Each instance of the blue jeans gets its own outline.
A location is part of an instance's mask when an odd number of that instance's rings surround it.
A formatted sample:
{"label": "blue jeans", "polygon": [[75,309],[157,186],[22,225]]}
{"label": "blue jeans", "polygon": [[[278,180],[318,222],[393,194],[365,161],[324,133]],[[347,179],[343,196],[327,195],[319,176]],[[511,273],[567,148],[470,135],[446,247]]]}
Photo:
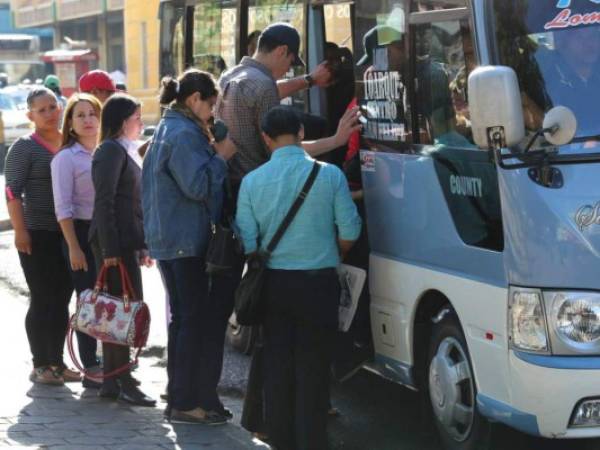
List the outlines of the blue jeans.
{"label": "blue jeans", "polygon": [[221,372],[225,329],[228,316],[222,311],[223,307],[218,295],[209,295],[209,278],[205,271],[204,259],[197,257],[189,257],[170,260],[163,260],[159,262],[168,294],[172,318],[169,328],[168,339],[168,362],[167,366],[168,380],[169,406],[178,410],[185,411],[200,407],[208,411],[220,411],[223,407],[216,391]]}
{"label": "blue jeans", "polygon": [[[63,253],[68,266],[77,296],[87,289],[93,289],[95,284],[97,274],[95,261],[91,246],[88,241],[89,221],[84,221],[75,219],[74,224],[75,232],[81,249],[85,255],[88,268],[87,272],[82,270],[74,271],[70,267],[69,250],[65,240],[63,238]],[[99,365],[99,361],[97,357],[97,341],[92,337],[78,331],[76,334],[78,345],[80,359],[85,369]]]}

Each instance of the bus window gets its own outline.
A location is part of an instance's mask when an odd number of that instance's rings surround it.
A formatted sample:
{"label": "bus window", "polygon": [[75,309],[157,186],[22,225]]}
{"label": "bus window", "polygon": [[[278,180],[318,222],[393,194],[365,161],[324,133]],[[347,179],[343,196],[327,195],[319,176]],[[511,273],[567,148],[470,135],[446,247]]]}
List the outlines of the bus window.
{"label": "bus window", "polygon": [[236,2],[229,0],[201,1],[195,6],[194,15],[193,48],[193,66],[199,69],[207,71],[218,77],[227,68],[233,67],[236,63],[236,39],[237,17]]}
{"label": "bus window", "polygon": [[169,75],[175,76],[182,72],[185,68],[184,43],[185,42],[184,35],[184,8],[175,6],[169,2],[161,2],[160,7],[160,24],[161,28],[160,35],[160,77]]}
{"label": "bus window", "polygon": [[[277,22],[285,22],[290,24],[299,32],[301,40],[300,53],[301,57],[306,60],[304,47],[305,37],[305,8],[303,0],[249,0],[248,23],[248,29],[249,35],[256,31],[262,32],[268,25]],[[301,110],[304,109],[305,99],[305,93],[298,93],[292,97],[282,100],[283,104],[291,105]],[[305,72],[305,68],[299,67],[292,67],[286,77],[290,78],[301,75]]]}
{"label": "bus window", "polygon": [[412,2],[411,11],[415,12],[422,11],[437,10],[458,8],[462,7],[466,7],[466,0],[415,0]]}
{"label": "bus window", "polygon": [[419,124],[419,138],[421,144],[441,144],[471,148],[473,144],[467,94],[467,77],[475,65],[474,53],[467,22],[449,21],[420,25],[415,28],[414,36],[415,60],[415,78],[417,79],[415,107]]}
{"label": "bus window", "polygon": [[326,41],[333,43],[340,47],[348,48],[352,53],[353,49],[352,35],[351,18],[351,3],[340,3],[338,4],[330,4],[324,5],[325,33]]}
{"label": "bus window", "polygon": [[407,83],[408,77],[406,26],[406,16],[403,4],[382,1],[380,2],[356,2],[355,7],[355,42],[357,74],[356,84],[358,101],[365,121],[362,135],[367,145],[375,150],[376,145],[397,149],[406,148],[403,144],[412,143],[410,113],[408,101]]}

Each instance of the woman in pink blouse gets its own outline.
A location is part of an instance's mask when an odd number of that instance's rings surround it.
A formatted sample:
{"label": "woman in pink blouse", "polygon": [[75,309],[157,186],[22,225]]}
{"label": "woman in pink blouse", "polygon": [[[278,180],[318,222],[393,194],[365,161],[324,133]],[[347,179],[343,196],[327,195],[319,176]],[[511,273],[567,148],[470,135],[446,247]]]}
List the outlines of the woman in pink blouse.
{"label": "woman in pink blouse", "polygon": [[[68,262],[77,295],[86,289],[95,287],[96,269],[93,255],[88,239],[88,234],[93,211],[95,193],[91,175],[92,155],[98,141],[101,108],[101,104],[94,96],[82,93],[73,95],[68,102],[64,113],[62,149],[54,158],[51,164],[52,182],[55,212],[64,237],[63,251]],[[77,332],[79,355],[87,372],[93,374],[102,374],[96,354],[97,341],[84,333]],[[82,386],[90,388],[99,388],[100,384],[84,377]]]}

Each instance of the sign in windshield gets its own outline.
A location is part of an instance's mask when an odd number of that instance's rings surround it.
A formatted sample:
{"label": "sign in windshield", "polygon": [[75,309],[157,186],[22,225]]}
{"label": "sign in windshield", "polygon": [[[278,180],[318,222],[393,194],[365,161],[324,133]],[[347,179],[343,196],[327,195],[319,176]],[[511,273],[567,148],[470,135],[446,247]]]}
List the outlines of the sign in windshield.
{"label": "sign in windshield", "polygon": [[527,128],[533,131],[540,128],[545,112],[555,106],[566,106],[574,112],[578,123],[576,138],[580,142],[597,139],[600,134],[600,116],[599,112],[600,98],[600,0],[540,0],[536,1],[516,0],[494,0],[500,62],[514,68],[520,80]]}

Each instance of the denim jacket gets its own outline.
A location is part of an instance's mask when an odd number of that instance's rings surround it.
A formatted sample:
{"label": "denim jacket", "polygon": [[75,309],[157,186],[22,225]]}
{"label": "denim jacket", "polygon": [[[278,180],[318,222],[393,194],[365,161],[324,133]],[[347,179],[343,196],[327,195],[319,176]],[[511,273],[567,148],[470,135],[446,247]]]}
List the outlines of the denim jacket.
{"label": "denim jacket", "polygon": [[142,179],[142,201],[146,242],[151,256],[159,260],[168,260],[187,257],[204,257],[206,250],[210,230],[209,209],[214,221],[220,216],[223,199],[223,183],[227,173],[227,166],[224,160],[216,154],[198,125],[179,110],[169,109],[165,113],[156,130],[144,160]]}

